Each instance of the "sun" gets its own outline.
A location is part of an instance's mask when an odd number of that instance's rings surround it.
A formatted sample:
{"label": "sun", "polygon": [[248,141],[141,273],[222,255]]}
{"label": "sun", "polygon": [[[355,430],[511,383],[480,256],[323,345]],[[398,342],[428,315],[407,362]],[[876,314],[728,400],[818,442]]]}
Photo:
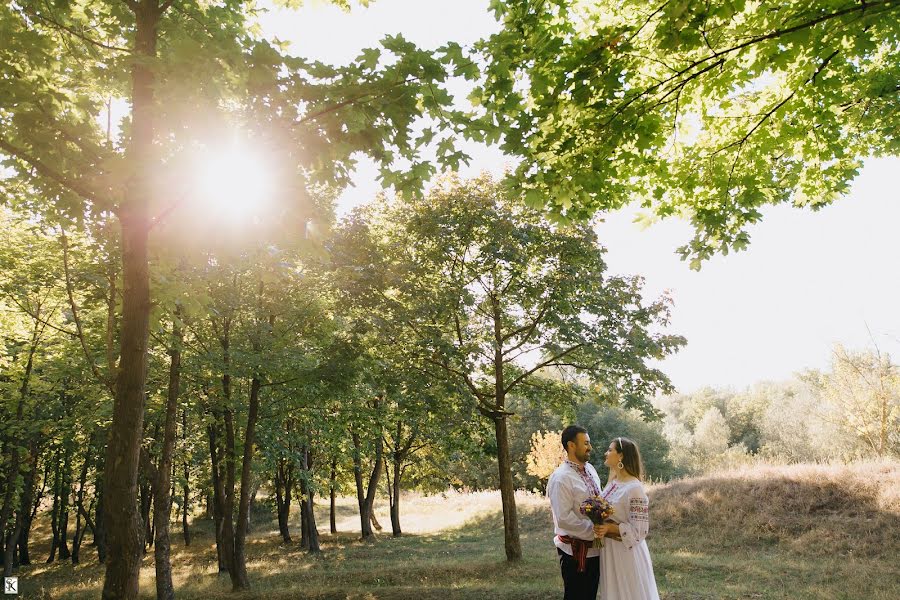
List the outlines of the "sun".
{"label": "sun", "polygon": [[209,217],[219,217],[231,222],[257,221],[270,211],[275,191],[275,174],[264,154],[249,143],[233,142],[221,148],[207,148],[197,158],[195,170],[197,202],[203,206],[204,211],[214,211]]}

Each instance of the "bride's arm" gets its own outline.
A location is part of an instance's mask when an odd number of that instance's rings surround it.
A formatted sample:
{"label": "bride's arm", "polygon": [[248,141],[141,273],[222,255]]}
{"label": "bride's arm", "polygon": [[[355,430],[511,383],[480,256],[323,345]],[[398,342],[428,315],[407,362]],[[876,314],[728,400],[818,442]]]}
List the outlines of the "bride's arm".
{"label": "bride's arm", "polygon": [[641,486],[636,486],[629,492],[628,505],[628,513],[625,520],[619,523],[617,528],[624,544],[629,549],[643,541],[649,532],[649,499]]}

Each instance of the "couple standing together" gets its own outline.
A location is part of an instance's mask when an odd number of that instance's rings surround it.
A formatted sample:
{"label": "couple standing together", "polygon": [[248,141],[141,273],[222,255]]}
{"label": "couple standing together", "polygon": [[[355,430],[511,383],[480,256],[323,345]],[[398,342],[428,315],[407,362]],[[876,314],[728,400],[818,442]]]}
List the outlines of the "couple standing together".
{"label": "couple standing together", "polygon": [[[599,600],[659,600],[648,548],[645,539],[649,529],[649,502],[643,487],[643,466],[638,446],[626,437],[613,438],[605,454],[605,464],[610,470],[609,480],[604,488],[594,467],[588,462],[592,448],[589,435],[583,427],[571,425],[562,431],[562,444],[567,457],[549,478],[547,490],[553,515],[555,533],[554,542],[557,548],[564,585],[564,600],[595,600],[599,591]],[[580,511],[583,501],[596,496],[603,496],[614,509],[610,521],[598,526]],[[603,548],[593,548],[595,538],[603,538]]]}

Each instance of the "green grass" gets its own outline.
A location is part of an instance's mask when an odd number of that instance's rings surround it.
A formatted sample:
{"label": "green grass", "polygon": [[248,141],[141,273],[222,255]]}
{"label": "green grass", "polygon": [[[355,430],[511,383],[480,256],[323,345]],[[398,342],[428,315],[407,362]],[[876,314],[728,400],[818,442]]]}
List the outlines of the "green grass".
{"label": "green grass", "polygon": [[[900,551],[900,464],[857,467],[791,467],[727,473],[655,487],[651,493],[652,536],[649,542],[661,595],[665,600],[748,599],[852,599],[895,600],[900,597],[898,562]],[[360,543],[352,527],[359,524],[350,499],[341,500],[338,536],[322,535],[323,554],[314,557],[300,550],[297,544],[283,545],[273,522],[258,518],[248,545],[248,567],[253,590],[240,594],[231,593],[229,576],[217,574],[210,524],[204,520],[194,524],[195,542],[187,548],[174,538],[172,562],[178,598],[296,598],[356,600],[493,598],[508,599],[543,599],[561,596],[562,587],[552,542],[550,514],[545,499],[525,494],[518,497],[523,560],[511,565],[504,560],[502,521],[496,492],[425,497],[412,495],[403,499],[408,533],[397,540],[382,532],[375,543]],[[87,563],[73,568],[69,563],[39,564],[20,570],[20,589],[24,598],[98,598],[103,574],[92,548],[82,548]],[[152,551],[145,559],[141,577],[142,596],[154,597]],[[46,529],[35,531],[34,557],[46,558]],[[379,519],[388,527],[385,507],[376,507]],[[320,528],[327,527],[327,512],[318,514]]]}

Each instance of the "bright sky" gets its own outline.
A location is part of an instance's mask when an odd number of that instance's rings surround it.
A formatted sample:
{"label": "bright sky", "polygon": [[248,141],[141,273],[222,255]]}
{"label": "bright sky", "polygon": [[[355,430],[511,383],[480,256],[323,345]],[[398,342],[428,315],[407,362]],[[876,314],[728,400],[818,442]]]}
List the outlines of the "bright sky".
{"label": "bright sky", "polygon": [[[762,223],[752,229],[749,250],[709,261],[700,272],[693,272],[675,254],[675,249],[690,238],[690,225],[672,219],[643,231],[633,224],[634,213],[626,210],[608,216],[598,229],[612,273],[644,275],[648,296],[670,289],[676,299],[671,330],[687,337],[688,346],[660,365],[681,392],[691,392],[706,385],[742,388],[759,381],[782,380],[805,368],[827,368],[832,346],[838,342],[854,350],[876,345],[883,351],[900,360],[900,193],[898,189],[900,158],[869,160],[847,198],[816,213],[783,207],[768,208]],[[355,8],[350,14],[317,1],[299,11],[273,11],[260,19],[266,34],[292,43],[293,53],[334,63],[346,62],[387,34],[399,33],[421,46],[432,49],[452,40],[466,45],[498,28],[487,8],[488,0],[376,0],[369,8]],[[355,179],[357,185],[342,196],[339,209],[343,212],[372,198],[378,189],[372,165],[361,164]],[[462,174],[467,177],[483,170],[500,173],[505,161],[499,151],[469,146],[474,161]]]}

